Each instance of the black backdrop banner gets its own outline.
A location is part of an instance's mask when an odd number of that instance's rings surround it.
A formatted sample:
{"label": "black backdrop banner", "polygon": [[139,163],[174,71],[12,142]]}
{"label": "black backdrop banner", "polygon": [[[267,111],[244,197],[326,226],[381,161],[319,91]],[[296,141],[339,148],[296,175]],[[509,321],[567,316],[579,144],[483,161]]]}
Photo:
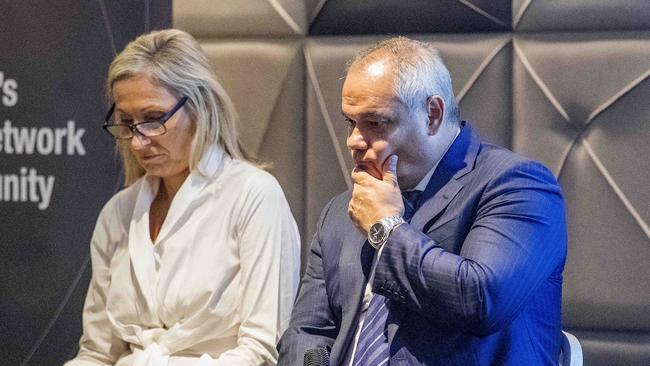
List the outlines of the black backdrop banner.
{"label": "black backdrop banner", "polygon": [[89,241],[98,214],[102,206],[121,186],[120,167],[111,138],[100,129],[107,105],[103,90],[108,66],[115,54],[138,35],[152,29],[166,28],[171,25],[171,0],[157,1],[114,0],[82,1],[71,0],[41,1],[5,1],[0,6],[0,335],[0,364],[5,365],[59,365],[74,355],[81,332],[81,312],[90,274]]}

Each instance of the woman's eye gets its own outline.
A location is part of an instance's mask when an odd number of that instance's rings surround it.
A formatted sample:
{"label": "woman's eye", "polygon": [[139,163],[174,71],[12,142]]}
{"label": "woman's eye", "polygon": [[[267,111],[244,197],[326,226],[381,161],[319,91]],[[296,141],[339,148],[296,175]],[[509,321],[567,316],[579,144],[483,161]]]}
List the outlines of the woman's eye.
{"label": "woman's eye", "polygon": [[154,115],[148,115],[144,117],[144,120],[149,122],[158,121],[162,118],[163,115],[161,114],[156,114]]}
{"label": "woman's eye", "polygon": [[354,127],[356,123],[352,119],[348,118],[345,118],[346,125],[349,127]]}

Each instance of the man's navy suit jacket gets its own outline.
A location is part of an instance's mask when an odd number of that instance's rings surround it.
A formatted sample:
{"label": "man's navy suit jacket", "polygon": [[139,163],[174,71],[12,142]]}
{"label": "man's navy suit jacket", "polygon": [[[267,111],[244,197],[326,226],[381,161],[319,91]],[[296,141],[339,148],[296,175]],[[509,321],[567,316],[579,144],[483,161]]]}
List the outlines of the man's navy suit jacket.
{"label": "man's navy suit jacket", "polygon": [[[566,255],[566,229],[563,199],[555,178],[544,166],[499,147],[480,141],[466,122],[460,133],[437,167],[423,195],[424,200],[409,224],[400,225],[390,236],[378,261],[372,291],[388,298],[387,332],[390,345],[390,365],[552,365],[558,363],[560,346],[562,273]],[[351,191],[333,198],[323,212],[311,246],[309,260],[289,326],[278,346],[280,353],[279,364],[285,366],[302,365],[304,352],[310,349],[324,347],[331,350],[331,365],[339,365],[351,345],[358,322],[362,297],[372,263],[374,251],[366,241],[366,237],[352,225],[347,212]]]}

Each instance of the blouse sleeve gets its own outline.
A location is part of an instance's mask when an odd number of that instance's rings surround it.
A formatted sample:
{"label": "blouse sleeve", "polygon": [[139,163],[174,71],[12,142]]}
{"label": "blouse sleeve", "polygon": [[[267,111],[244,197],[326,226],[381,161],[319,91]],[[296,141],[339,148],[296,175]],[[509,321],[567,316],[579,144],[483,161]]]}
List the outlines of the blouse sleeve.
{"label": "blouse sleeve", "polygon": [[112,256],[117,243],[115,232],[119,233],[120,228],[117,221],[116,200],[112,199],[104,208],[100,214],[91,241],[91,251],[90,255],[92,268],[92,275],[83,310],[83,333],[79,342],[80,348],[75,358],[67,362],[65,366],[113,365],[121,354],[127,350],[127,344],[115,336],[108,321],[106,313],[106,292],[110,283],[109,267]]}
{"label": "blouse sleeve", "polygon": [[264,179],[255,179],[245,195],[237,222],[236,235],[239,245],[241,284],[239,290],[238,312],[241,320],[238,336],[237,347],[221,354],[214,364],[219,366],[224,365],[276,365],[278,356],[276,346],[281,335],[287,327],[299,280],[299,261],[300,241],[297,227],[280,186],[273,177],[265,173]]}

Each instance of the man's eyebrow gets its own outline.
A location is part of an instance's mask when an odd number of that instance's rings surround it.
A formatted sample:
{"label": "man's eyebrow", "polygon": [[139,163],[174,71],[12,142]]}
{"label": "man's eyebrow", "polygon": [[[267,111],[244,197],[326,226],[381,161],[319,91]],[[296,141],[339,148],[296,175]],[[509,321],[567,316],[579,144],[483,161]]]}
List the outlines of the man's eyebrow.
{"label": "man's eyebrow", "polygon": [[[365,113],[361,113],[359,117],[362,118],[376,118],[384,120],[389,120],[392,118],[389,116],[374,112],[363,112]],[[342,116],[345,118],[353,119],[347,115],[343,112],[341,112]]]}

